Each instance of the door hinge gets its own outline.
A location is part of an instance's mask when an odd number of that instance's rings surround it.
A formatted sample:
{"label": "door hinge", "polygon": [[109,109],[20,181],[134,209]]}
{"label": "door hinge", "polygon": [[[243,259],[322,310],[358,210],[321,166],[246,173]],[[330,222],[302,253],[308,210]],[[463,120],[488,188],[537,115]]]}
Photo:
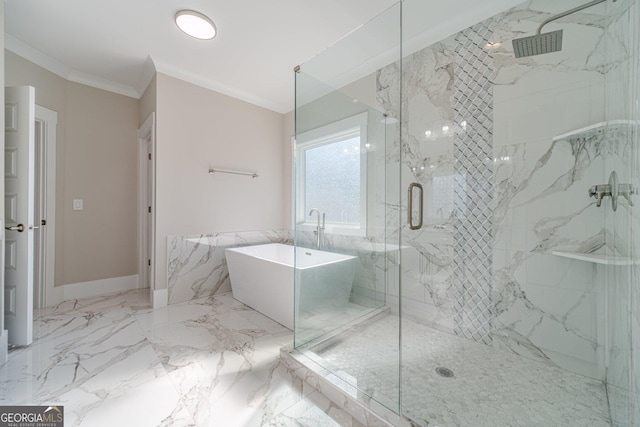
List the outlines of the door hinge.
{"label": "door hinge", "polygon": [[151,158],[151,153],[148,153],[148,160],[151,160],[152,156]]}
{"label": "door hinge", "polygon": [[46,226],[46,221],[47,220],[43,219],[41,221],[41,226]]}
{"label": "door hinge", "polygon": [[152,260],[148,259],[148,266],[151,266],[151,261]]}
{"label": "door hinge", "polygon": [[148,213],[151,213],[151,206],[149,206],[148,209]]}

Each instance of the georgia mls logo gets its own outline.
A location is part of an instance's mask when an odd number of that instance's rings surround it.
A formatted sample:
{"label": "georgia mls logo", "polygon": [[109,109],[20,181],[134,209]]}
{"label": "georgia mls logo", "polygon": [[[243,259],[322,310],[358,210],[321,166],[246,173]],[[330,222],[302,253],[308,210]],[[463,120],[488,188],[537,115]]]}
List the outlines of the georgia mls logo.
{"label": "georgia mls logo", "polygon": [[0,427],[64,427],[64,406],[0,406]]}

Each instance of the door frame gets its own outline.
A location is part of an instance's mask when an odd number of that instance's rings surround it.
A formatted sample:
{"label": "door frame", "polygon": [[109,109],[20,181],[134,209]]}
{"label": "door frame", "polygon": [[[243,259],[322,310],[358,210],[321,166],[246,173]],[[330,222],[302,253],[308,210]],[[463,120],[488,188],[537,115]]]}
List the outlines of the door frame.
{"label": "door frame", "polygon": [[44,229],[45,231],[45,255],[44,260],[37,256],[34,261],[39,261],[42,269],[44,263],[45,279],[44,287],[40,286],[34,289],[34,298],[36,307],[46,307],[48,301],[54,301],[55,273],[55,228],[56,222],[55,218],[56,206],[56,152],[57,142],[56,138],[58,113],[54,111],[36,104],[35,111],[35,120],[37,124],[40,123],[42,127],[43,146],[45,150],[44,159],[46,163],[45,214],[47,224]]}
{"label": "door frame", "polygon": [[[155,214],[155,195],[156,167],[155,162],[156,145],[155,122],[155,113],[152,113],[144,122],[138,130],[139,160],[138,209],[138,247],[139,269],[139,288],[144,288],[148,282],[152,292],[155,288],[155,235],[156,231]],[[151,263],[149,269],[148,259]],[[146,148],[149,143],[149,149]]]}

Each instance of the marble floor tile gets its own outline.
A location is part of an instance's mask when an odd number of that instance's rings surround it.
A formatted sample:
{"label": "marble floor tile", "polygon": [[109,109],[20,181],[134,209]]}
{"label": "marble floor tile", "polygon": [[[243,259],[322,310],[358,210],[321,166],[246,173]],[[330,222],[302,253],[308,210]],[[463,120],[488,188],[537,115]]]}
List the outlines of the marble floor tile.
{"label": "marble floor tile", "polygon": [[319,392],[315,391],[268,421],[264,426],[273,427],[362,427],[364,426],[346,412],[334,404]]}
{"label": "marble floor tile", "polygon": [[233,299],[230,293],[153,310],[149,306],[148,292],[130,291],[97,298],[69,301],[34,312],[34,344],[11,351],[9,361],[0,368],[0,405],[55,404],[64,405],[66,426],[260,426],[302,399],[302,384],[279,363],[279,348],[292,343],[292,332]]}
{"label": "marble floor tile", "polygon": [[[128,292],[107,297],[73,301],[36,312],[34,324],[35,340],[31,346],[11,351],[9,361],[0,368],[0,405],[56,404],[65,406],[66,426],[222,426],[226,427],[295,426],[339,426],[362,427],[357,421],[314,389],[303,388],[303,383],[279,359],[279,348],[292,345],[293,332],[233,299],[230,293],[152,310],[140,292]],[[517,356],[509,354],[497,358],[495,350],[426,328],[421,325],[403,322],[403,356],[413,362],[404,370],[406,394],[403,403],[405,410],[421,421],[434,420],[445,425],[488,425],[497,420],[507,420],[513,425],[520,425],[519,411],[530,411],[528,425],[552,425],[555,421],[567,425],[606,425],[604,394],[596,382],[533,361],[515,362]],[[398,318],[388,316],[342,336],[349,338],[323,347],[322,356],[335,368],[336,378],[348,382],[358,377],[358,386],[383,401],[397,399],[397,363],[388,363],[390,355],[397,362],[397,355],[383,347],[390,336],[398,336]],[[432,375],[433,364],[450,367],[456,373],[453,381]],[[512,387],[527,387],[527,393],[519,397]],[[561,398],[568,393],[572,399]]]}

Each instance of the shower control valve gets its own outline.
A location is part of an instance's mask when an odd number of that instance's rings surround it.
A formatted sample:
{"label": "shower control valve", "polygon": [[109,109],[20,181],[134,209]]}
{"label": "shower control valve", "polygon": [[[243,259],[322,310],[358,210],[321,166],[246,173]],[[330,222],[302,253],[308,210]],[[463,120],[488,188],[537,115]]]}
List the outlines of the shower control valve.
{"label": "shower control valve", "polygon": [[617,209],[618,203],[618,197],[621,196],[625,198],[628,202],[628,206],[634,206],[630,196],[638,193],[637,187],[631,184],[618,184],[618,179],[616,171],[612,171],[610,175],[608,184],[595,185],[589,188],[588,193],[590,197],[596,197],[596,207],[601,207],[602,199],[606,196],[610,196],[612,204],[612,209],[615,213]]}
{"label": "shower control valve", "polygon": [[603,197],[607,196],[611,196],[611,185],[607,184],[603,184],[599,185],[595,185],[589,188],[588,193],[590,197],[596,197],[596,206],[600,208]]}

